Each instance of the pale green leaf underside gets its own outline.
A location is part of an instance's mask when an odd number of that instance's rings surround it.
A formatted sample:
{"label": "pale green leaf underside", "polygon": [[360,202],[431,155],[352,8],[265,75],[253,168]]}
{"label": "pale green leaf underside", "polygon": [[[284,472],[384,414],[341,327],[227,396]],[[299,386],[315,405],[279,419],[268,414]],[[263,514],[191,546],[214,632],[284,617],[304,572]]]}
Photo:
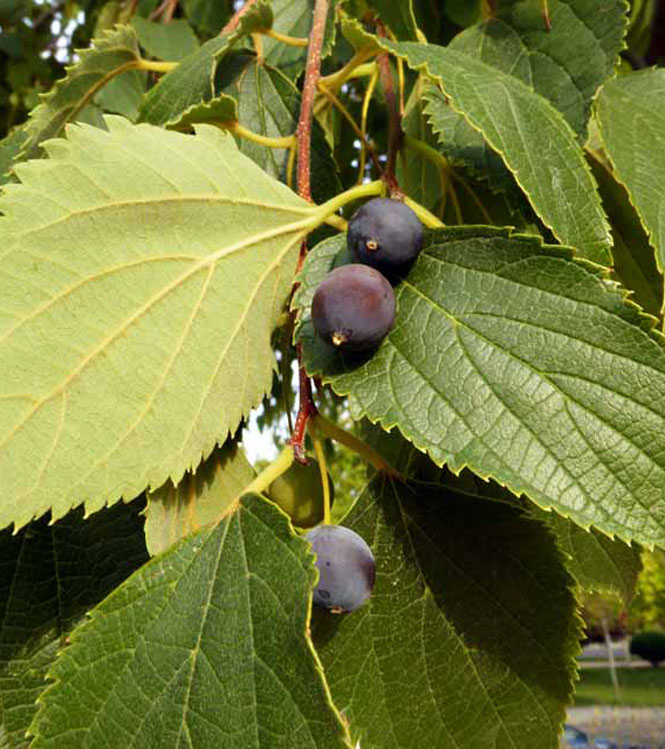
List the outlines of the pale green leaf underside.
{"label": "pale green leaf underside", "polygon": [[[407,42],[395,43],[381,40],[382,44],[393,53],[405,58],[412,68],[423,69],[442,86],[444,94],[435,91],[432,96],[449,97],[451,106],[462,113],[471,125],[481,132],[491,147],[499,153],[530,201],[536,213],[561,243],[575,247],[581,257],[603,264],[608,264],[611,241],[609,229],[592,176],[573,132],[560,113],[547,101],[517,79],[470,56],[444,47]],[[432,118],[432,126],[437,130],[436,120]]]}
{"label": "pale green leaf underside", "polygon": [[16,166],[22,184],[8,186],[0,206],[0,343],[0,483],[4,489],[0,507],[0,528],[13,521],[19,526],[50,508],[56,518],[83,500],[89,510],[162,484],[170,477],[176,481],[227,436],[270,387],[274,360],[269,338],[289,292],[301,240],[316,221],[315,210],[237,151],[233,138],[208,125],[193,137],[109,116],[110,133],[87,126],[71,126],[67,138],[46,145],[51,158]]}
{"label": "pale green leaf underside", "polygon": [[231,441],[221,448],[216,448],[211,455],[192,472],[188,472],[176,486],[170,480],[156,491],[147,493],[146,521],[145,530],[147,547],[152,556],[164,551],[186,536],[216,521],[235,499],[239,497],[255,476],[255,472],[242,450]]}
{"label": "pale green leaf underside", "polygon": [[308,749],[349,747],[341,721],[331,704],[322,673],[307,634],[309,603],[316,570],[307,544],[295,536],[285,515],[259,497],[247,497],[235,512],[213,530],[200,532],[144,567],[91,613],[91,620],[74,631],[72,642],[50,672],[56,683],[40,698],[40,710],[31,729],[36,736],[33,749],[151,748],[227,749]]}
{"label": "pale green leaf underside", "polygon": [[542,524],[527,517],[518,508],[473,499],[435,485],[394,484],[378,479],[363,493],[345,522],[369,542],[377,559],[377,574],[373,595],[364,607],[340,621],[325,613],[314,620],[313,635],[336,704],[348,719],[362,749],[421,749],[426,746],[449,749],[510,749],[532,747],[555,749],[566,705],[571,695],[579,626],[569,577],[553,537]]}
{"label": "pale green leaf underside", "polygon": [[42,153],[41,143],[60,134],[66,123],[72,121],[83,108],[106,83],[122,71],[135,68],[140,56],[135,30],[128,26],[122,26],[104,33],[101,38],[94,40],[90,49],[78,51],[81,60],[69,68],[65,77],[57,82],[49,93],[45,94],[42,101],[32,112],[25,129],[27,138],[18,157],[22,159],[34,158]]}
{"label": "pale green leaf underside", "polygon": [[395,326],[376,353],[362,362],[348,360],[316,339],[308,316],[313,289],[338,258],[344,238],[327,240],[310,254],[295,303],[304,310],[302,331],[308,372],[320,372],[338,394],[348,395],[354,417],[366,416],[388,429],[396,424],[403,434],[438,463],[446,462],[455,472],[465,466],[485,477],[492,477],[516,493],[523,492],[541,506],[554,508],[583,526],[595,525],[604,531],[651,544],[665,542],[665,353],[660,335],[649,331],[651,323],[626,301],[620,289],[589,266],[573,260],[564,248],[541,246],[536,238],[509,234],[509,230],[471,227],[434,232],[409,275],[396,289],[398,311]]}
{"label": "pale green leaf underside", "polygon": [[622,76],[606,83],[599,93],[596,105],[597,118],[605,148],[615,169],[616,176],[626,187],[654,246],[659,270],[665,269],[665,190],[663,179],[665,172],[665,69],[649,69]]}

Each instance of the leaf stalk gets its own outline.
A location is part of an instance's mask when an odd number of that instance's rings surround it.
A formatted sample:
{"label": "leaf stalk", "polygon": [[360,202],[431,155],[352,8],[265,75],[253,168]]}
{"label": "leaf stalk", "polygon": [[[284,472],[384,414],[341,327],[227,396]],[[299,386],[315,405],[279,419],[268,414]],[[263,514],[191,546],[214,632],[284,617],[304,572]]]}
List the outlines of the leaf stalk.
{"label": "leaf stalk", "polygon": [[388,463],[385,460],[375,449],[359,438],[330,421],[318,412],[312,419],[313,423],[313,428],[323,435],[347,447],[359,455],[368,463],[378,470],[384,472],[387,476],[396,477],[400,475],[398,471]]}

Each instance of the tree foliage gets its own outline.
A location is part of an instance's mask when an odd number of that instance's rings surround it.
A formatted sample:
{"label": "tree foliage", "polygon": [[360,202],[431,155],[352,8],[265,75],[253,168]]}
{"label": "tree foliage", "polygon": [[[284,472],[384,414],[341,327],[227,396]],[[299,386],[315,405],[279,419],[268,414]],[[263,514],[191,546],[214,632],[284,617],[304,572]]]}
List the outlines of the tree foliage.
{"label": "tree foliage", "polygon": [[[662,626],[662,551],[665,544],[665,340],[663,336],[665,56],[655,3],[619,0],[344,0],[251,0],[243,4],[197,0],[80,0],[76,3],[0,0],[0,559],[0,745],[4,747],[352,747],[375,748],[556,746],[575,689],[582,592],[613,595],[648,627]],[[344,231],[360,203],[379,196],[405,202],[426,228],[418,258],[390,276],[397,307],[393,326],[377,348],[359,354],[323,343],[312,322],[311,303],[322,279],[350,259]],[[320,467],[324,522],[340,522],[366,539],[375,560],[374,594],[357,611],[343,615],[312,607],[317,562],[297,523],[267,497],[270,484],[309,454]],[[280,448],[276,461],[251,466],[242,448],[255,409]],[[296,483],[289,503],[308,501]],[[331,515],[327,471],[336,487]]]}

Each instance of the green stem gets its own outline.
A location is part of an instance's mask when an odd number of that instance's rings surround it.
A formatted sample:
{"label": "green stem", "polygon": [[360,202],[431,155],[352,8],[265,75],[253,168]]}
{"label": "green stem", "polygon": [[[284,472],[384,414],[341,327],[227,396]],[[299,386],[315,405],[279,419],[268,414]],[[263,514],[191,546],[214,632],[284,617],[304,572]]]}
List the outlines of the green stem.
{"label": "green stem", "polygon": [[180,64],[176,62],[164,62],[141,59],[136,62],[136,69],[162,73],[168,73]]}
{"label": "green stem", "polygon": [[365,134],[355,121],[353,117],[338,97],[319,82],[318,87],[318,91],[324,95],[338,110],[347,121],[355,133],[364,145],[365,149],[369,154],[378,172],[383,171],[372,146],[367,139]]}
{"label": "green stem", "polygon": [[431,146],[425,142],[409,135],[405,133],[404,140],[405,147],[412,149],[431,162],[438,168],[447,173],[450,171],[450,166],[448,161],[444,156]]}
{"label": "green stem", "polygon": [[430,228],[441,228],[446,225],[436,216],[427,209],[407,196],[405,196],[402,201],[414,211],[424,225]]}
{"label": "green stem", "polygon": [[398,471],[388,464],[377,451],[362,440],[327,419],[318,412],[312,419],[314,428],[321,434],[342,444],[358,454],[367,462],[378,470],[383,472],[390,476],[399,476]]}
{"label": "green stem", "polygon": [[355,71],[373,55],[371,53],[363,52],[357,52],[341,69],[332,74],[321,78],[320,81],[328,90],[334,91],[340,88],[346,81],[350,79]]}
{"label": "green stem", "polygon": [[342,217],[336,214],[332,214],[326,217],[325,222],[326,223],[342,232],[347,231],[348,227],[348,222]]}
{"label": "green stem", "polygon": [[306,38],[289,36],[276,31],[273,29],[261,32],[265,35],[289,46],[302,47],[306,47],[310,41]]}
{"label": "green stem", "polygon": [[249,484],[242,490],[241,495],[252,493],[264,493],[274,480],[287,471],[294,461],[294,455],[292,446],[288,444],[282,451],[275,460],[271,463]]}
{"label": "green stem", "polygon": [[242,138],[249,140],[258,144],[272,148],[291,148],[295,146],[296,140],[295,134],[293,135],[278,137],[265,136],[254,132],[245,127],[235,120],[234,122],[222,123],[221,126]]}
{"label": "green stem", "polygon": [[319,468],[321,477],[324,505],[324,513],[323,524],[328,525],[331,523],[331,508],[330,487],[328,479],[328,474],[324,450],[322,442],[318,435],[313,419],[309,419],[310,431]]}
{"label": "green stem", "polygon": [[364,77],[370,77],[377,73],[377,66],[375,61],[369,61],[371,62],[364,63],[353,69],[347,77],[346,81]]}
{"label": "green stem", "polygon": [[366,197],[379,196],[385,194],[385,183],[381,180],[377,180],[371,182],[355,186],[341,193],[319,206],[317,212],[317,220],[324,222],[329,215],[337,212],[340,208],[353,201]]}

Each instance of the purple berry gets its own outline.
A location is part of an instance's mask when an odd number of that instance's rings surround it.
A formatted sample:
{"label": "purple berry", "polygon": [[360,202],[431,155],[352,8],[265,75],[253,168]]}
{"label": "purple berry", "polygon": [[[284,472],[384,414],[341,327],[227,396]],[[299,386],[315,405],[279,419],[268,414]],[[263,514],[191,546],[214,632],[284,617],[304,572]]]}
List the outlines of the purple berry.
{"label": "purple berry", "polygon": [[319,571],[319,580],[313,595],[314,604],[330,609],[335,613],[352,612],[364,604],[371,594],[375,578],[375,564],[373,554],[364,539],[352,530],[338,525],[321,525],[306,533],[304,537],[310,542],[317,557],[316,564]]}
{"label": "purple berry", "polygon": [[351,264],[336,268],[320,283],[314,295],[311,311],[313,325],[318,335],[328,343],[338,348],[353,351],[363,351],[376,348],[393,326],[395,317],[395,297],[390,283],[377,271],[365,265]]}
{"label": "purple berry", "polygon": [[421,251],[423,240],[423,226],[413,210],[400,201],[384,198],[376,198],[363,205],[350,220],[347,235],[347,244],[354,262],[363,263],[376,268],[388,276],[406,267]]}

